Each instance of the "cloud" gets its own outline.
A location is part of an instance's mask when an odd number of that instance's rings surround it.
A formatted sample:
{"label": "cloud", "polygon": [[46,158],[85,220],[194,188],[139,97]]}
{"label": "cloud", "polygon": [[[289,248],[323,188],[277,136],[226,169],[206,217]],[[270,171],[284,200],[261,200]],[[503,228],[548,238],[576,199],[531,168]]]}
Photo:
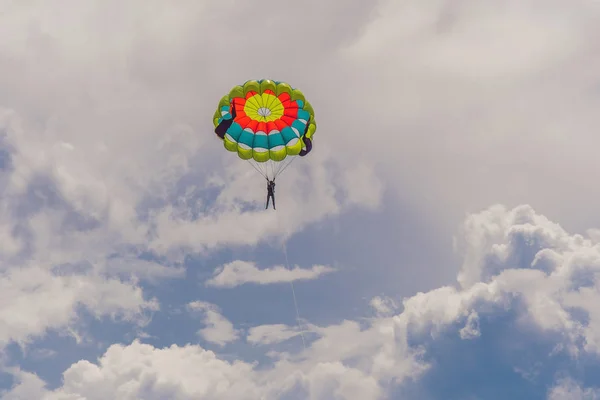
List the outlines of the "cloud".
{"label": "cloud", "polygon": [[146,280],[151,282],[157,284],[168,278],[181,278],[185,276],[185,268],[181,267],[171,267],[163,265],[157,262],[135,258],[131,256],[126,257],[108,259],[105,266],[107,272],[118,276],[133,277]]}
{"label": "cloud", "polygon": [[188,310],[195,312],[201,312],[203,315],[203,323],[207,326],[199,330],[198,333],[202,338],[211,343],[223,346],[228,343],[235,341],[239,338],[239,333],[234,327],[232,323],[222,316],[219,309],[216,305],[200,301],[194,301],[187,305]]}
{"label": "cloud", "polygon": [[394,312],[397,308],[397,306],[393,299],[386,297],[377,296],[372,298],[369,303],[379,316],[388,316]]}
{"label": "cloud", "polygon": [[36,359],[41,359],[52,358],[58,355],[58,352],[54,350],[47,348],[37,348],[33,350],[31,355]]}
{"label": "cloud", "polygon": [[[27,343],[51,330],[65,330],[77,323],[78,310],[140,323],[144,310],[158,310],[158,301],[148,295],[162,279],[181,277],[189,256],[289,238],[294,233],[361,207],[370,210],[381,206],[384,193],[393,195],[384,213],[404,212],[400,203],[427,221],[431,237],[448,233],[465,213],[495,203],[507,204],[468,217],[460,247],[465,257],[457,283],[411,296],[397,310],[379,299],[371,301],[377,317],[310,325],[315,337],[306,352],[270,353],[276,366],[258,368],[251,362],[227,362],[198,346],[114,345],[97,361],[75,362],[57,389],[46,389],[40,377],[20,371],[16,396],[38,398],[217,397],[384,398],[390,392],[420,399],[467,395],[542,398],[551,392],[593,396],[598,385],[582,369],[597,371],[600,344],[598,302],[598,234],[571,235],[563,227],[579,231],[599,223],[600,188],[590,184],[590,171],[598,171],[598,54],[598,8],[594,1],[474,0],[299,2],[283,5],[272,0],[241,4],[196,2],[176,7],[156,1],[122,2],[109,1],[60,3],[69,13],[57,13],[53,2],[14,2],[4,5],[0,23],[0,285],[4,287],[0,310],[1,344]],[[209,123],[218,99],[234,84],[262,76],[285,80],[303,89],[315,107],[319,125],[313,154],[288,169],[278,185],[278,213],[264,212],[264,183],[246,163],[222,149]],[[206,307],[212,341],[234,336],[221,313]],[[273,343],[294,332],[292,328],[274,327],[249,337]],[[561,227],[526,207],[510,208],[526,201],[562,223]],[[194,369],[205,361],[214,368],[215,376]],[[269,53],[269,61],[255,56],[257,43]],[[292,36],[252,34],[256,32],[295,32]],[[459,385],[467,378],[483,383],[478,387]],[[295,268],[291,274],[314,273],[314,269]],[[156,284],[151,290],[138,284],[138,280]],[[399,268],[408,265],[398,254]],[[268,21],[259,17],[270,9]],[[258,20],[264,30],[252,29]],[[236,27],[249,28],[243,36]]]}
{"label": "cloud", "polygon": [[[161,350],[135,341],[130,346],[112,345],[96,364],[81,361],[71,366],[64,374],[64,385],[55,391],[45,390],[37,395],[37,399],[50,400],[84,398],[90,400],[97,400],[110,398],[121,399],[160,399],[171,398],[188,399],[197,398],[214,399],[230,396],[241,399],[261,399],[262,393],[258,386],[262,382],[256,381],[256,374],[248,363],[240,362],[231,363],[221,360],[212,352],[193,345],[181,347],[175,345]],[[26,374],[27,382],[23,382],[4,398],[9,398],[30,389],[33,384],[39,389],[39,380]]]}
{"label": "cloud", "polygon": [[[51,392],[53,396],[79,395],[91,399],[116,395],[147,398],[170,397],[192,398],[203,395],[208,399],[245,398],[383,399],[400,397],[410,399],[467,398],[473,397],[490,399],[525,396],[529,398],[593,398],[597,395],[593,375],[584,371],[600,370],[600,355],[597,344],[599,329],[597,307],[600,243],[592,238],[569,233],[528,206],[510,209],[494,206],[468,218],[461,231],[468,244],[461,276],[479,276],[463,286],[446,286],[405,298],[400,312],[389,314],[391,307],[382,308],[383,298],[376,297],[370,302],[386,314],[360,322],[348,320],[323,326],[311,324],[309,329],[316,335],[300,353],[269,351],[273,364],[260,366],[239,360],[231,363],[198,346],[156,348],[136,341],[128,345],[113,345],[96,365],[82,360],[65,372],[63,386]],[[273,345],[297,335],[296,329],[280,324],[252,327],[246,338],[250,344]],[[233,341],[232,325],[218,329],[222,316],[213,305],[195,301],[188,308],[212,313],[210,333],[217,342],[227,336]],[[206,378],[203,369],[211,367],[214,380]],[[128,380],[117,380],[117,376],[128,376]],[[185,367],[191,362],[196,368]]]}
{"label": "cloud", "polygon": [[[588,171],[600,168],[595,152],[581,149],[598,147],[598,138],[588,134],[590,126],[598,125],[597,68],[599,59],[591,40],[598,35],[598,7],[588,0],[572,2],[527,0],[510,0],[500,4],[494,0],[475,1],[471,0],[433,1],[382,1],[377,4],[377,17],[367,23],[359,39],[340,50],[330,87],[342,87],[349,82],[369,82],[362,85],[353,84],[353,92],[361,101],[348,102],[344,110],[348,115],[361,116],[347,120],[339,136],[332,133],[339,147],[358,159],[376,156],[378,169],[388,189],[394,191],[407,203],[416,204],[435,221],[437,230],[453,230],[466,211],[472,212],[497,202],[511,206],[524,202],[532,204],[578,230],[589,227],[590,218],[599,223],[593,209],[600,199],[600,190],[587,184]],[[377,140],[361,140],[364,132],[376,133]],[[575,199],[579,207],[567,210],[563,205]],[[550,154],[562,154],[559,158],[546,156]],[[349,131],[355,139],[347,140]],[[555,189],[559,181],[563,190]]]}
{"label": "cloud", "polygon": [[275,324],[271,325],[263,325],[250,328],[246,339],[249,343],[261,345],[269,345],[282,342],[292,338],[300,334],[300,331],[296,328],[290,327],[283,324]]}
{"label": "cloud", "polygon": [[[404,311],[395,318],[410,329],[411,346],[421,346],[427,349],[423,359],[430,367],[426,374],[407,392],[416,397],[435,398],[442,396],[500,398],[512,396],[543,398],[552,387],[556,396],[568,389],[555,384],[556,375],[565,375],[585,386],[592,386],[589,377],[581,372],[580,366],[593,369],[600,367],[597,346],[598,328],[595,296],[599,295],[595,275],[600,254],[600,243],[588,237],[569,233],[528,206],[521,206],[510,210],[500,206],[493,206],[487,210],[468,217],[462,231],[466,259],[458,278],[462,288],[444,287],[404,300]],[[467,376],[479,381],[481,386],[459,385]],[[458,357],[462,360],[461,368],[455,368]]]}
{"label": "cloud", "polygon": [[120,318],[133,323],[144,323],[144,311],[158,310],[157,299],[146,300],[140,288],[128,283],[91,274],[77,274],[66,276],[57,276],[42,268],[30,267],[21,269],[13,269],[0,275],[0,346],[4,346],[12,341],[24,344],[30,343],[34,338],[42,336],[49,330],[61,330],[75,323],[81,307],[96,317]]}
{"label": "cloud", "polygon": [[14,385],[10,391],[0,391],[3,399],[10,400],[37,399],[49,399],[50,394],[46,389],[46,383],[35,374],[17,369],[12,369],[11,372],[14,379]]}
{"label": "cloud", "polygon": [[289,270],[284,266],[277,266],[270,268],[261,269],[257,268],[255,263],[238,260],[227,264],[215,270],[214,277],[206,281],[206,285],[217,287],[231,288],[248,283],[252,283],[262,285],[280,283],[292,282],[300,280],[313,280],[325,274],[336,271],[334,268],[321,265],[315,265],[309,269],[303,269],[297,266]]}
{"label": "cloud", "polygon": [[595,400],[600,398],[600,389],[594,388],[583,388],[575,381],[571,379],[563,379],[554,387],[550,391],[548,395],[548,400]]}
{"label": "cloud", "polygon": [[[391,41],[401,45],[397,53],[410,53],[415,56],[410,66],[471,79],[492,78],[502,78],[506,79],[540,70],[581,50],[584,30],[575,25],[577,8],[584,9],[580,3],[575,7],[557,2],[546,5],[546,13],[538,13],[542,3],[534,1],[522,2],[510,1],[504,7],[489,1],[477,2],[469,0],[461,0],[452,2],[430,1],[426,4],[413,2],[397,3],[389,1],[380,3],[379,11],[383,17],[368,24],[364,35],[351,48],[353,52],[376,54],[382,52]],[[570,12],[569,18],[563,18],[566,12]],[[585,21],[585,15],[579,15],[581,21]],[[402,21],[402,26],[394,25]]]}

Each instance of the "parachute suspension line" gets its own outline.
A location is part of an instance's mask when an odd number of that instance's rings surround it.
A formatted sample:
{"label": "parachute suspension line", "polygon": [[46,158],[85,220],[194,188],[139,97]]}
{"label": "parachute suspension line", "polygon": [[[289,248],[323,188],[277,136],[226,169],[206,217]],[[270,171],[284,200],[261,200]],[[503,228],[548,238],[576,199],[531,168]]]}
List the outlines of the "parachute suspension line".
{"label": "parachute suspension line", "polygon": [[279,164],[280,164],[280,162],[278,163],[271,161],[271,165],[272,179],[274,180],[276,177],[276,165]]}
{"label": "parachute suspension line", "polygon": [[289,157],[292,159],[287,163],[282,163],[279,167],[275,175],[277,176],[278,175],[282,173],[283,173],[284,170],[296,160],[297,156],[293,156],[295,157]]}
{"label": "parachute suspension line", "polygon": [[[290,281],[290,282],[294,305],[296,317],[297,326],[300,334],[304,350],[306,351],[306,344],[301,323],[298,306],[293,280]],[[285,259],[286,269],[291,271],[289,264],[287,249],[287,244],[286,246],[287,241],[284,239],[282,243],[282,247]],[[278,221],[278,225],[281,227],[279,222],[279,218],[275,215]]]}
{"label": "parachute suspension line", "polygon": [[256,163],[256,161],[249,159],[247,160],[246,160],[250,165],[266,179],[268,179],[267,175],[263,172],[259,166],[255,165]]}
{"label": "parachute suspension line", "polygon": [[263,163],[259,163],[252,159],[245,160],[262,176],[268,180],[273,180],[286,169],[290,165],[294,162],[297,157],[289,157],[289,160],[282,161],[277,163],[277,167],[275,161],[269,160]]}
{"label": "parachute suspension line", "polygon": [[270,179],[274,180],[275,178],[275,162],[273,160],[269,160],[268,163],[269,168],[270,166]]}
{"label": "parachute suspension line", "polygon": [[280,174],[284,172],[287,167],[293,163],[298,157],[296,156],[288,156],[280,162],[276,162],[270,159],[265,162],[261,163],[258,162],[253,159],[246,160],[267,180],[274,180]]}
{"label": "parachute suspension line", "polygon": [[279,163],[277,168],[274,172],[274,174],[276,177],[279,173],[283,165],[286,164],[286,161],[289,162],[289,160],[287,160],[287,156],[283,161]]}

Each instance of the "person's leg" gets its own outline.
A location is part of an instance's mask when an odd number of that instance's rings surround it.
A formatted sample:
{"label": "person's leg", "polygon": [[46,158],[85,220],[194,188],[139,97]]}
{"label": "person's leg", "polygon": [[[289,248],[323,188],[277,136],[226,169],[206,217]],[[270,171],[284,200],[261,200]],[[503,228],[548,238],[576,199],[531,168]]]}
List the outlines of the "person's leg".
{"label": "person's leg", "polygon": [[270,199],[270,195],[268,195],[267,198],[267,200],[266,204],[265,209],[268,209]]}
{"label": "person's leg", "polygon": [[272,197],[273,207],[274,211],[276,209],[275,204],[275,197],[273,193]]}

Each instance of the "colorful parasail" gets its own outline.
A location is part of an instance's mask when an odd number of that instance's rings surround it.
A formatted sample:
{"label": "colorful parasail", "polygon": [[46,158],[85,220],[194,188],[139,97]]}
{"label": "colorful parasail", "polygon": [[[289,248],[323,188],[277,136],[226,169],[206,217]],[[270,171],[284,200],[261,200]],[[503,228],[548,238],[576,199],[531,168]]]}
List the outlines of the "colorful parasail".
{"label": "colorful parasail", "polygon": [[250,80],[241,85],[234,86],[227,95],[223,96],[214,115],[213,120],[216,135],[222,140],[227,151],[236,152],[241,159],[250,161],[259,172],[268,180],[273,180],[298,156],[303,157],[311,151],[313,136],[316,130],[314,111],[302,92],[286,83],[265,79]]}

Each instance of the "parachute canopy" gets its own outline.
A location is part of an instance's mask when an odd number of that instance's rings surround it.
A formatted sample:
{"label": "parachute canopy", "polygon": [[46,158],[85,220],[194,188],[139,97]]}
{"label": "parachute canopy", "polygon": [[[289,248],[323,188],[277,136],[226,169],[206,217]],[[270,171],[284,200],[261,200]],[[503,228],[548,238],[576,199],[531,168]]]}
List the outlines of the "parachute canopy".
{"label": "parachute canopy", "polygon": [[234,86],[228,94],[222,97],[213,118],[216,135],[223,140],[225,149],[237,153],[241,159],[256,162],[255,167],[259,167],[267,179],[268,169],[264,163],[270,164],[273,169],[273,177],[282,170],[282,165],[272,166],[285,160],[288,162],[296,156],[304,156],[312,150],[312,139],[316,129],[314,110],[301,91],[286,83],[265,79],[250,80],[241,85]]}

